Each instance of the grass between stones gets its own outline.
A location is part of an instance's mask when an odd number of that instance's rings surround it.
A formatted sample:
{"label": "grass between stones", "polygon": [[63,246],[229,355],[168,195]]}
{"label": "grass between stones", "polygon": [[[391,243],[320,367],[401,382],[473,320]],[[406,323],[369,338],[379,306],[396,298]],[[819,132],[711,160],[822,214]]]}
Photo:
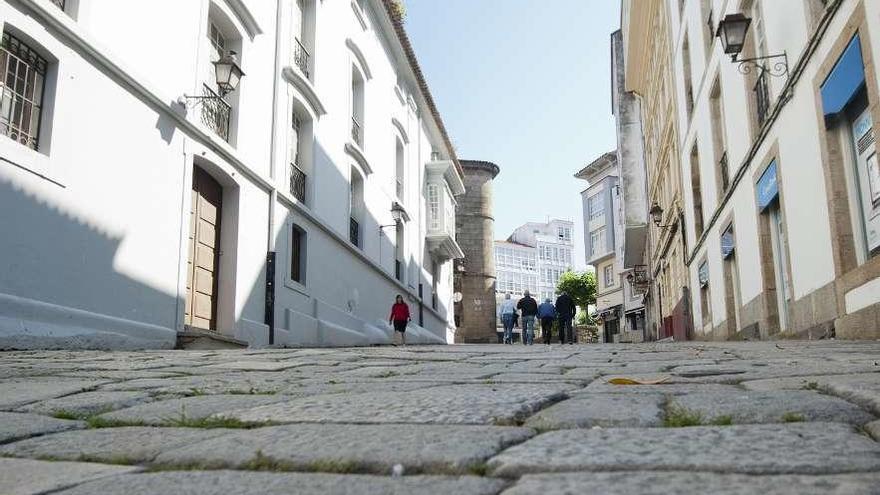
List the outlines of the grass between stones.
{"label": "grass between stones", "polygon": [[805,417],[802,414],[794,412],[787,412],[782,415],[782,421],[786,423],[802,422],[805,421]]}
{"label": "grass between stones", "polygon": [[193,418],[182,415],[178,418],[171,418],[163,422],[162,426],[197,428],[211,429],[216,428],[243,429],[251,429],[260,427],[277,425],[279,423],[268,421],[261,421],[257,422],[251,421],[243,421],[235,418],[220,416],[213,416],[198,418]]}
{"label": "grass between stones", "polygon": [[663,422],[663,426],[673,428],[679,427],[702,426],[710,425],[711,426],[728,426],[733,425],[733,417],[730,415],[723,415],[712,418],[704,418],[702,413],[678,406],[672,405],[666,407],[666,411]]}

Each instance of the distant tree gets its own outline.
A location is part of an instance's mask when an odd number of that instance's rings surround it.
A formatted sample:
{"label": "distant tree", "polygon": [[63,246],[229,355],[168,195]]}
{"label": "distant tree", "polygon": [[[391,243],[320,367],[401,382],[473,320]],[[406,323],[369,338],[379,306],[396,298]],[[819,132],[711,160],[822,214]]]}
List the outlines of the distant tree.
{"label": "distant tree", "polygon": [[589,271],[577,272],[573,271],[569,271],[564,273],[558,281],[557,288],[557,293],[566,292],[583,311],[587,313],[589,305],[594,305],[596,301],[596,279],[594,273]]}

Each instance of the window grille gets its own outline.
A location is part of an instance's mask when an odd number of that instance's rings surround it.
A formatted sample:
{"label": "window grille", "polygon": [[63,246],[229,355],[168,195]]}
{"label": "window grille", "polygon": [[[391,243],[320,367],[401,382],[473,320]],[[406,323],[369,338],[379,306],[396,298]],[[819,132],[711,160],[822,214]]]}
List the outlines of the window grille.
{"label": "window grille", "polygon": [[203,85],[203,96],[207,96],[201,102],[201,112],[202,122],[212,130],[225,141],[229,141],[229,135],[231,112],[232,107],[212,89],[207,85]]}
{"label": "window grille", "polygon": [[44,88],[48,62],[23,42],[8,33],[4,32],[0,44],[0,73],[4,77],[0,82],[0,88],[2,95],[0,102],[0,133],[32,149],[37,150]]}

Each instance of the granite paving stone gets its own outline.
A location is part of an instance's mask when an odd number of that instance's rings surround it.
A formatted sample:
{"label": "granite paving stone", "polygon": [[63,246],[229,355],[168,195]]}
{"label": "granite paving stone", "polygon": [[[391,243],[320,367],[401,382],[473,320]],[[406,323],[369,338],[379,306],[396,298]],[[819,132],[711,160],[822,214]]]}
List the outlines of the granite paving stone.
{"label": "granite paving stone", "polygon": [[511,488],[504,491],[502,495],[529,495],[539,493],[543,495],[571,495],[592,493],[607,495],[657,495],[680,494],[747,495],[761,494],[792,495],[876,495],[880,486],[880,473],[865,473],[821,476],[799,475],[773,475],[767,476],[690,472],[606,472],[602,473],[566,473],[531,475],[525,476]]}
{"label": "granite paving stone", "polygon": [[239,431],[163,453],[154,460],[158,464],[169,466],[208,466],[216,468],[239,468],[263,459],[270,459],[289,470],[305,471],[316,465],[337,466],[346,471],[389,473],[395,464],[401,464],[407,473],[466,474],[491,456],[510,445],[524,441],[534,435],[534,431],[527,428],[460,425],[382,425],[296,424]]}
{"label": "granite paving stone", "polygon": [[541,430],[569,428],[614,427],[649,427],[662,425],[662,406],[665,399],[662,394],[631,394],[595,393],[588,395],[584,395],[562,401],[540,411],[528,419],[524,425]]}
{"label": "granite paving stone", "polygon": [[[880,342],[825,341],[697,342],[547,346],[471,345],[345,348],[111,352],[99,351],[0,351],[0,412],[0,447],[0,493],[80,494],[348,493],[547,493],[685,493],[880,494]],[[635,385],[610,384],[617,377],[663,383]],[[72,416],[90,417],[83,422],[57,418]]]}
{"label": "granite paving stone", "polygon": [[522,444],[510,448],[490,460],[489,465],[493,474],[510,477],[544,471],[672,470],[728,472],[751,474],[790,474],[841,473],[880,470],[880,444],[857,432],[852,426],[838,423],[790,423],[769,425],[709,426],[678,428],[624,428],[554,431],[540,435]]}
{"label": "granite paving stone", "polygon": [[289,495],[293,493],[300,495],[370,495],[375,494],[398,495],[495,495],[506,485],[504,481],[473,476],[452,477],[438,476],[408,476],[398,477],[363,475],[347,475],[316,473],[269,473],[234,471],[209,471],[205,472],[166,472],[122,475],[86,483],[57,493],[57,495],[162,495],[175,494],[198,495],[215,495],[219,493],[226,495]]}
{"label": "granite paving stone", "polygon": [[0,412],[0,443],[4,443],[18,439],[25,438],[36,435],[40,435],[72,429],[85,427],[85,423],[79,421],[75,421],[55,418],[33,414],[21,413]]}
{"label": "granite paving stone", "polygon": [[113,410],[134,406],[152,400],[151,395],[143,392],[128,391],[110,392],[99,391],[95,392],[85,392],[31,404],[18,409],[23,412],[31,412],[49,415],[60,413],[69,413],[83,417],[107,412]]}
{"label": "granite paving stone", "polygon": [[776,423],[790,421],[815,421],[842,422],[860,425],[872,421],[875,417],[856,405],[835,397],[824,395],[808,390],[794,390],[771,392],[744,391],[730,392],[696,392],[673,397],[668,405],[700,414],[708,422],[714,418],[727,417],[734,423]]}
{"label": "granite paving stone", "polygon": [[23,459],[0,458],[0,492],[4,495],[36,495],[77,485],[81,483],[115,475],[137,471],[137,468],[131,467],[89,463],[63,462],[51,462]]}
{"label": "granite paving stone", "polygon": [[866,432],[876,440],[880,443],[880,420],[877,420],[864,425]]}
{"label": "granite paving stone", "polygon": [[467,384],[455,386],[441,386],[405,392],[384,392],[344,395],[335,394],[296,399],[234,412],[228,415],[246,421],[365,423],[439,423],[462,424],[510,424],[523,419],[542,407],[565,397],[565,392],[573,386],[560,384],[506,384],[488,385]]}
{"label": "granite paving stone", "polygon": [[73,378],[51,377],[33,378],[11,378],[0,381],[0,409],[13,409],[29,403],[88,390],[109,382],[105,380],[93,380]]}
{"label": "granite paving stone", "polygon": [[149,462],[160,453],[229,433],[226,429],[180,428],[134,427],[119,427],[68,431],[45,436],[32,438],[0,446],[0,456],[7,456],[24,458],[133,464]]}
{"label": "granite paving stone", "polygon": [[223,417],[228,413],[242,408],[258,406],[275,403],[283,400],[283,396],[273,395],[259,395],[238,394],[234,395],[204,395],[155,401],[99,415],[100,419],[122,422],[135,422],[150,425],[173,425],[182,421],[202,419],[212,416]]}

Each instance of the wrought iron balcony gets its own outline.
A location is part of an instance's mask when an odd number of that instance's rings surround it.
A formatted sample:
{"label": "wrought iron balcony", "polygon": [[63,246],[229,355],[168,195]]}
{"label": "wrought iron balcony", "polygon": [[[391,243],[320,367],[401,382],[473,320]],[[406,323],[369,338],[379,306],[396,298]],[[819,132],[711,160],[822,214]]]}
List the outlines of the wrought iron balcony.
{"label": "wrought iron balcony", "polygon": [[296,163],[291,163],[290,186],[290,193],[301,202],[305,204],[306,196],[307,174],[299,168]]}
{"label": "wrought iron balcony", "polygon": [[65,0],[51,0],[51,2],[64,12],[65,9]]}
{"label": "wrought iron balcony", "polygon": [[359,225],[358,221],[353,218],[350,218],[349,239],[352,244],[359,247],[360,246],[359,237]]}
{"label": "wrought iron balcony", "polygon": [[293,62],[302,72],[306,77],[310,79],[310,73],[309,69],[310,65],[310,54],[301,41],[297,38],[295,38],[293,58]]}
{"label": "wrought iron balcony", "polygon": [[721,180],[722,192],[726,191],[729,187],[729,179],[728,158],[727,153],[728,152],[724,151],[719,161],[719,165]]}
{"label": "wrought iron balcony", "polygon": [[763,124],[768,116],[770,105],[770,99],[768,83],[768,76],[766,71],[763,70],[758,73],[754,90],[756,101],[758,124]]}
{"label": "wrought iron balcony", "polygon": [[351,133],[352,139],[359,147],[363,148],[362,136],[362,132],[361,125],[353,115],[352,120],[352,126]]}
{"label": "wrought iron balcony", "polygon": [[201,114],[202,122],[212,130],[225,141],[229,141],[229,133],[231,113],[232,107],[207,85],[203,85],[203,96],[208,97],[201,100],[201,105],[202,109]]}

